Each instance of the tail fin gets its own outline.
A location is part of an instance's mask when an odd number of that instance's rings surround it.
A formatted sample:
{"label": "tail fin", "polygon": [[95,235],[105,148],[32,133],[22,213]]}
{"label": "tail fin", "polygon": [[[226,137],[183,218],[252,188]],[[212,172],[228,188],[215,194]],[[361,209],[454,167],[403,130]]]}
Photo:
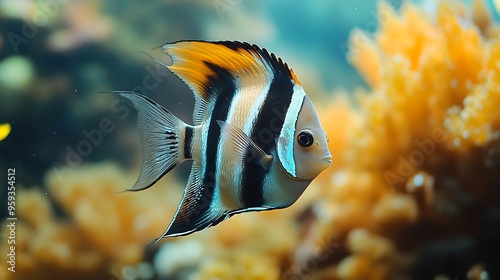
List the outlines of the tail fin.
{"label": "tail fin", "polygon": [[141,138],[143,159],[139,178],[132,188],[126,190],[129,191],[139,191],[150,187],[164,175],[185,159],[184,154],[178,149],[183,147],[183,140],[180,136],[180,132],[185,130],[188,125],[183,122],[159,104],[147,97],[137,93],[125,91],[113,91],[121,96],[126,98],[132,102],[138,114],[137,120],[137,124]]}

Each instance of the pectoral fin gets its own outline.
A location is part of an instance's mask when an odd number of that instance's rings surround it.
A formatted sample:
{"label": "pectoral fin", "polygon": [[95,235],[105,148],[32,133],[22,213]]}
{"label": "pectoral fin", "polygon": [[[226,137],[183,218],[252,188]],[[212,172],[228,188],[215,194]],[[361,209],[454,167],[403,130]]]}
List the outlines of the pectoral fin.
{"label": "pectoral fin", "polygon": [[220,120],[217,120],[217,122],[221,128],[222,138],[233,142],[234,152],[240,156],[244,158],[248,156],[255,160],[256,163],[261,165],[265,170],[269,170],[269,165],[273,160],[273,156],[267,154],[249,137],[239,128],[235,126]]}

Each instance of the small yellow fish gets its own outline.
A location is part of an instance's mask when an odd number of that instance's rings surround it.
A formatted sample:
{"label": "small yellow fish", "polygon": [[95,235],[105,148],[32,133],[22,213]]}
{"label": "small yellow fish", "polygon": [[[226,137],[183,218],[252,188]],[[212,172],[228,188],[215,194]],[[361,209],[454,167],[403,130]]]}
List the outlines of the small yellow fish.
{"label": "small yellow fish", "polygon": [[4,140],[10,133],[11,131],[11,125],[8,123],[4,123],[6,124],[0,124],[0,141]]}
{"label": "small yellow fish", "polygon": [[148,97],[132,92],[117,91],[117,93],[131,101],[138,113],[137,122],[142,141],[143,157],[140,176],[130,191],[138,191],[148,188],[182,161],[191,160],[193,164],[184,195],[173,220],[165,231],[154,243],[165,237],[185,235],[213,226],[235,214],[252,211],[260,211],[287,207],[295,202],[315,177],[331,165],[332,158],[327,145],[328,140],[312,103],[292,70],[278,58],[255,45],[237,42],[183,41],[162,46],[164,52],[172,57],[172,65],[164,65],[185,82],[195,94],[195,108],[192,125],[185,123]]}

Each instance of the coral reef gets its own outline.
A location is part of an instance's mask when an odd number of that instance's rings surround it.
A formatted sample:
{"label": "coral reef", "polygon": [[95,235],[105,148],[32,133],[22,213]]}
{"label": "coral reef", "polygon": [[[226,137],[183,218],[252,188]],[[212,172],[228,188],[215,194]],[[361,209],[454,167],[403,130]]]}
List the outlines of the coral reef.
{"label": "coral reef", "polygon": [[[378,30],[372,35],[356,28],[350,35],[348,58],[369,86],[369,90],[358,90],[353,94],[318,95],[313,97],[325,101],[315,103],[330,140],[330,149],[334,158],[333,167],[321,174],[294,205],[286,209],[238,215],[216,226],[188,236],[168,239],[149,250],[143,246],[161,234],[174,214],[182,193],[182,184],[170,174],[145,192],[117,193],[132,184],[137,174],[130,174],[109,163],[76,166],[66,169],[53,168],[45,177],[45,188],[17,186],[17,260],[16,275],[7,271],[5,259],[8,249],[5,242],[0,243],[0,279],[313,279],[500,279],[500,206],[500,115],[497,108],[500,103],[500,32],[483,1],[475,0],[469,7],[457,2],[443,1],[433,15],[406,1],[398,12],[385,2],[379,2]],[[48,39],[50,47],[59,50],[80,45],[78,38],[86,34],[85,22],[97,19],[105,24],[109,17],[97,15],[96,1],[79,7],[87,12],[82,19],[67,19],[69,25]],[[34,68],[23,57],[14,57],[3,66],[13,63],[24,69]],[[20,89],[33,78],[31,72],[19,69],[27,76],[12,85]],[[110,40],[108,28],[86,40]],[[9,134],[11,128],[1,125],[0,136]],[[4,143],[16,138],[13,130]],[[131,135],[121,134],[123,140]],[[1,227],[5,237],[6,226]]]}
{"label": "coral reef", "polygon": [[[163,180],[153,189],[140,193],[118,193],[133,184],[132,176],[120,170],[114,164],[103,163],[95,165],[78,167],[74,170],[52,170],[47,177],[48,192],[44,194],[39,188],[18,188],[16,198],[17,203],[16,245],[17,264],[15,273],[8,272],[3,259],[7,253],[7,244],[2,243],[1,251],[2,255],[1,273],[7,272],[2,279],[113,279],[120,279],[124,267],[138,264],[144,259],[145,245],[162,233],[168,222],[168,213],[174,213],[177,201],[181,195],[181,190],[174,181]],[[63,217],[55,215],[51,205],[53,200],[65,211]]]}
{"label": "coral reef", "polygon": [[[440,3],[435,19],[409,4],[404,5],[400,15],[383,1],[379,6],[380,15],[386,17],[379,31],[371,37],[359,30],[352,31],[349,58],[371,87],[371,92],[357,95],[359,109],[342,118],[352,120],[349,127],[340,133],[347,136],[340,143],[345,149],[339,153],[340,163],[333,174],[323,177],[321,195],[315,209],[316,217],[308,237],[313,240],[330,236],[333,241],[347,246],[345,256],[339,261],[333,259],[325,261],[326,265],[333,265],[337,269],[319,273],[319,278],[358,279],[382,279],[408,277],[420,279],[466,277],[466,272],[480,267],[491,274],[498,273],[498,255],[486,248],[496,245],[494,238],[498,236],[500,194],[498,190],[499,184],[500,115],[494,108],[500,104],[500,94],[498,90],[500,47],[498,39],[485,36],[458,4]],[[335,116],[323,116],[329,121],[326,128],[329,135],[339,133]],[[330,141],[333,149],[338,142]],[[450,241],[438,243],[448,237]]]}
{"label": "coral reef", "polygon": [[[500,219],[499,204],[500,114],[494,110],[500,103],[498,88],[500,49],[499,40],[489,36],[481,30],[495,30],[491,20],[484,20],[480,28],[474,24],[481,18],[477,15],[473,18],[459,4],[441,3],[434,17],[407,3],[399,13],[383,1],[379,6],[380,15],[385,17],[379,31],[371,37],[358,29],[351,33],[349,58],[371,87],[370,92],[357,92],[355,109],[347,98],[340,96],[318,109],[330,139],[331,150],[334,157],[334,167],[320,176],[295,205],[282,211],[235,217],[206,232],[211,234],[189,237],[213,245],[194,274],[194,279],[277,279],[276,275],[284,279],[441,279],[498,277],[498,255],[490,249],[498,245]],[[256,231],[245,227],[253,222],[265,226],[268,215],[274,215],[272,229],[262,226]],[[279,247],[273,236],[278,232],[291,239],[292,245]],[[253,267],[261,267],[267,277],[252,274]],[[268,253],[269,248],[280,251],[279,255]],[[248,231],[254,234],[241,239]]]}

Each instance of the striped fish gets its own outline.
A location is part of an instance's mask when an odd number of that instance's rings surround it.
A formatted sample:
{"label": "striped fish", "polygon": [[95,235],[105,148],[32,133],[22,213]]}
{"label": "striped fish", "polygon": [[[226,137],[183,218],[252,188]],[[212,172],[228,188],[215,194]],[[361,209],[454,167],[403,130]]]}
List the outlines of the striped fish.
{"label": "striped fish", "polygon": [[172,58],[172,65],[164,65],[187,84],[194,93],[195,105],[192,125],[183,122],[160,105],[147,97],[133,92],[116,92],[132,102],[138,114],[137,122],[142,141],[143,159],[139,178],[130,191],[138,191],[148,188],[177,165],[186,160],[193,160],[192,168],[182,200],[172,221],[166,231],[153,244],[162,238],[185,235],[213,226],[235,214],[252,211],[260,211],[287,207],[294,203],[316,176],[331,164],[331,156],[327,144],[328,140],[311,101],[305,93],[293,71],[278,58],[255,45],[238,42],[182,41],[162,46],[164,52]]}

